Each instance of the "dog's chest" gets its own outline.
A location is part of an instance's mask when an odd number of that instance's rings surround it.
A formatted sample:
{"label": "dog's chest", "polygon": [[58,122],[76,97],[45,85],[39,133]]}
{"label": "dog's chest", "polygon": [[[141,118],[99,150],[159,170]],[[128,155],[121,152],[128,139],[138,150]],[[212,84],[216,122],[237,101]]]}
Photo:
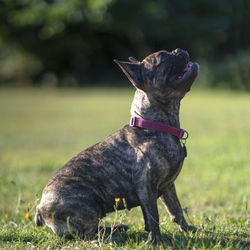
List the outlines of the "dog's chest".
{"label": "dog's chest", "polygon": [[185,157],[185,153],[178,140],[172,137],[174,136],[163,134],[159,134],[161,135],[156,136],[149,142],[147,144],[144,149],[145,149],[145,154],[147,154],[152,163],[153,164],[166,171],[170,171],[169,170],[173,171],[181,165]]}
{"label": "dog's chest", "polygon": [[159,135],[161,136],[155,135],[157,136],[152,136],[149,141],[145,136],[145,141],[136,147],[137,151],[137,163],[139,163],[139,172],[142,171],[142,172],[147,171],[152,181],[158,185],[162,183],[170,182],[176,179],[180,171],[185,157],[185,153],[179,142],[174,139],[170,136],[166,135]]}

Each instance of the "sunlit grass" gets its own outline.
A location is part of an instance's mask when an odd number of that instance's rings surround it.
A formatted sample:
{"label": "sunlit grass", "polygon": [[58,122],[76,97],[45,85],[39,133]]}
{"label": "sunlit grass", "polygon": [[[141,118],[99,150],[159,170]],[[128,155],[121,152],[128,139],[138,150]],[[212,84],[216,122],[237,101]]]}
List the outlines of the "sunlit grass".
{"label": "sunlit grass", "polygon": [[[133,95],[133,89],[117,88],[85,88],[77,90],[0,90],[0,248],[50,247],[55,248],[114,248],[118,246],[129,249],[149,246],[147,242],[147,235],[144,230],[144,223],[140,208],[119,212],[117,219],[122,218],[123,223],[128,224],[130,228],[127,233],[114,234],[113,241],[101,242],[96,241],[90,242],[70,241],[54,236],[48,228],[36,228],[33,222],[34,208],[40,197],[42,189],[54,172],[74,155],[89,146],[102,140],[110,134],[128,123],[130,117],[129,110]],[[189,131],[190,137],[187,144],[188,155],[181,173],[176,182],[177,190],[181,202],[188,216],[188,221],[199,229],[196,234],[182,234],[178,232],[176,227],[171,223],[163,206],[159,203],[161,230],[164,236],[172,238],[173,245],[177,248],[195,248],[236,249],[249,247],[249,230],[250,222],[248,204],[249,200],[250,152],[250,94],[217,91],[193,90],[183,100],[181,110],[181,123],[183,128]],[[106,224],[113,223],[115,215],[111,214],[102,221]]]}

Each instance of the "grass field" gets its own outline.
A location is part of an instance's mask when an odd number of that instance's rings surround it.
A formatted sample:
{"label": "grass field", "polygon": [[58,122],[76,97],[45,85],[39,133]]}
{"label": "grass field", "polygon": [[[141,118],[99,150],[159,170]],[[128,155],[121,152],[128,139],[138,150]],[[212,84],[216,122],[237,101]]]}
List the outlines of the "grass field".
{"label": "grass field", "polygon": [[[130,227],[127,233],[116,233],[109,237],[89,242],[85,242],[78,240],[67,240],[53,235],[51,231],[44,227],[38,228],[33,224],[34,208],[40,197],[43,188],[54,172],[75,154],[99,141],[129,122],[129,110],[133,95],[133,89],[116,88],[87,88],[78,90],[24,90],[0,89],[0,249],[46,248],[55,249],[92,249],[96,248],[107,249],[145,249],[153,247],[147,240],[147,235],[144,230],[143,218],[140,209],[138,208],[109,215],[102,223],[124,222]],[[181,126],[190,132],[190,137],[187,144],[188,154],[181,173],[176,182],[177,191],[189,222],[198,228],[197,233],[179,233],[175,225],[171,223],[163,206],[159,201],[160,225],[163,236],[171,238],[174,249],[250,249],[250,221],[248,204],[250,192],[249,188],[250,166],[250,94],[202,90],[193,90],[183,100],[181,110]],[[157,249],[163,249],[162,245]]]}

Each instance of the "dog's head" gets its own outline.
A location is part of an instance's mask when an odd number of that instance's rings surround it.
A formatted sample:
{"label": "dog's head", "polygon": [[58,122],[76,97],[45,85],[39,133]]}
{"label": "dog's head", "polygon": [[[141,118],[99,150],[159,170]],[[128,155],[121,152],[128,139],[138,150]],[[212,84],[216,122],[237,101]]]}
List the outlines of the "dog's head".
{"label": "dog's head", "polygon": [[141,62],[131,57],[129,58],[130,62],[123,62],[116,60],[114,60],[120,67],[125,74],[135,87],[143,91],[148,95],[150,95],[156,98],[162,102],[164,102],[171,98],[175,98],[179,99],[183,98],[185,94],[189,91],[198,73],[199,69],[199,64],[190,62],[189,56],[188,52],[180,49],[177,49],[171,52],[168,52],[164,50],[154,53],[148,56]]}

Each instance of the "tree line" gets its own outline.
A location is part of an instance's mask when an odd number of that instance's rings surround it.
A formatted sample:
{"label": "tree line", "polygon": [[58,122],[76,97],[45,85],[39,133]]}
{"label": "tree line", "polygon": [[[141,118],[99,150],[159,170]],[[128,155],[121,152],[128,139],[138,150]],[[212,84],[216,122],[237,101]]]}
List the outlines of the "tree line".
{"label": "tree line", "polygon": [[[215,79],[221,78],[220,82],[226,81],[232,78],[228,72],[232,68],[237,71],[238,75],[244,74],[244,79],[249,77],[250,14],[250,1],[245,0],[118,0],[1,0],[0,5],[0,80],[1,84],[20,82],[32,85],[39,85],[53,82],[57,86],[63,86],[70,85],[79,86],[92,82],[109,82],[111,78],[121,77],[118,71],[114,69],[113,60],[115,58],[126,60],[129,55],[141,59],[150,53],[162,49],[171,50],[179,47],[189,50],[192,58],[206,61]],[[210,79],[212,85],[219,84],[217,80]],[[245,89],[250,88],[246,83]]]}

